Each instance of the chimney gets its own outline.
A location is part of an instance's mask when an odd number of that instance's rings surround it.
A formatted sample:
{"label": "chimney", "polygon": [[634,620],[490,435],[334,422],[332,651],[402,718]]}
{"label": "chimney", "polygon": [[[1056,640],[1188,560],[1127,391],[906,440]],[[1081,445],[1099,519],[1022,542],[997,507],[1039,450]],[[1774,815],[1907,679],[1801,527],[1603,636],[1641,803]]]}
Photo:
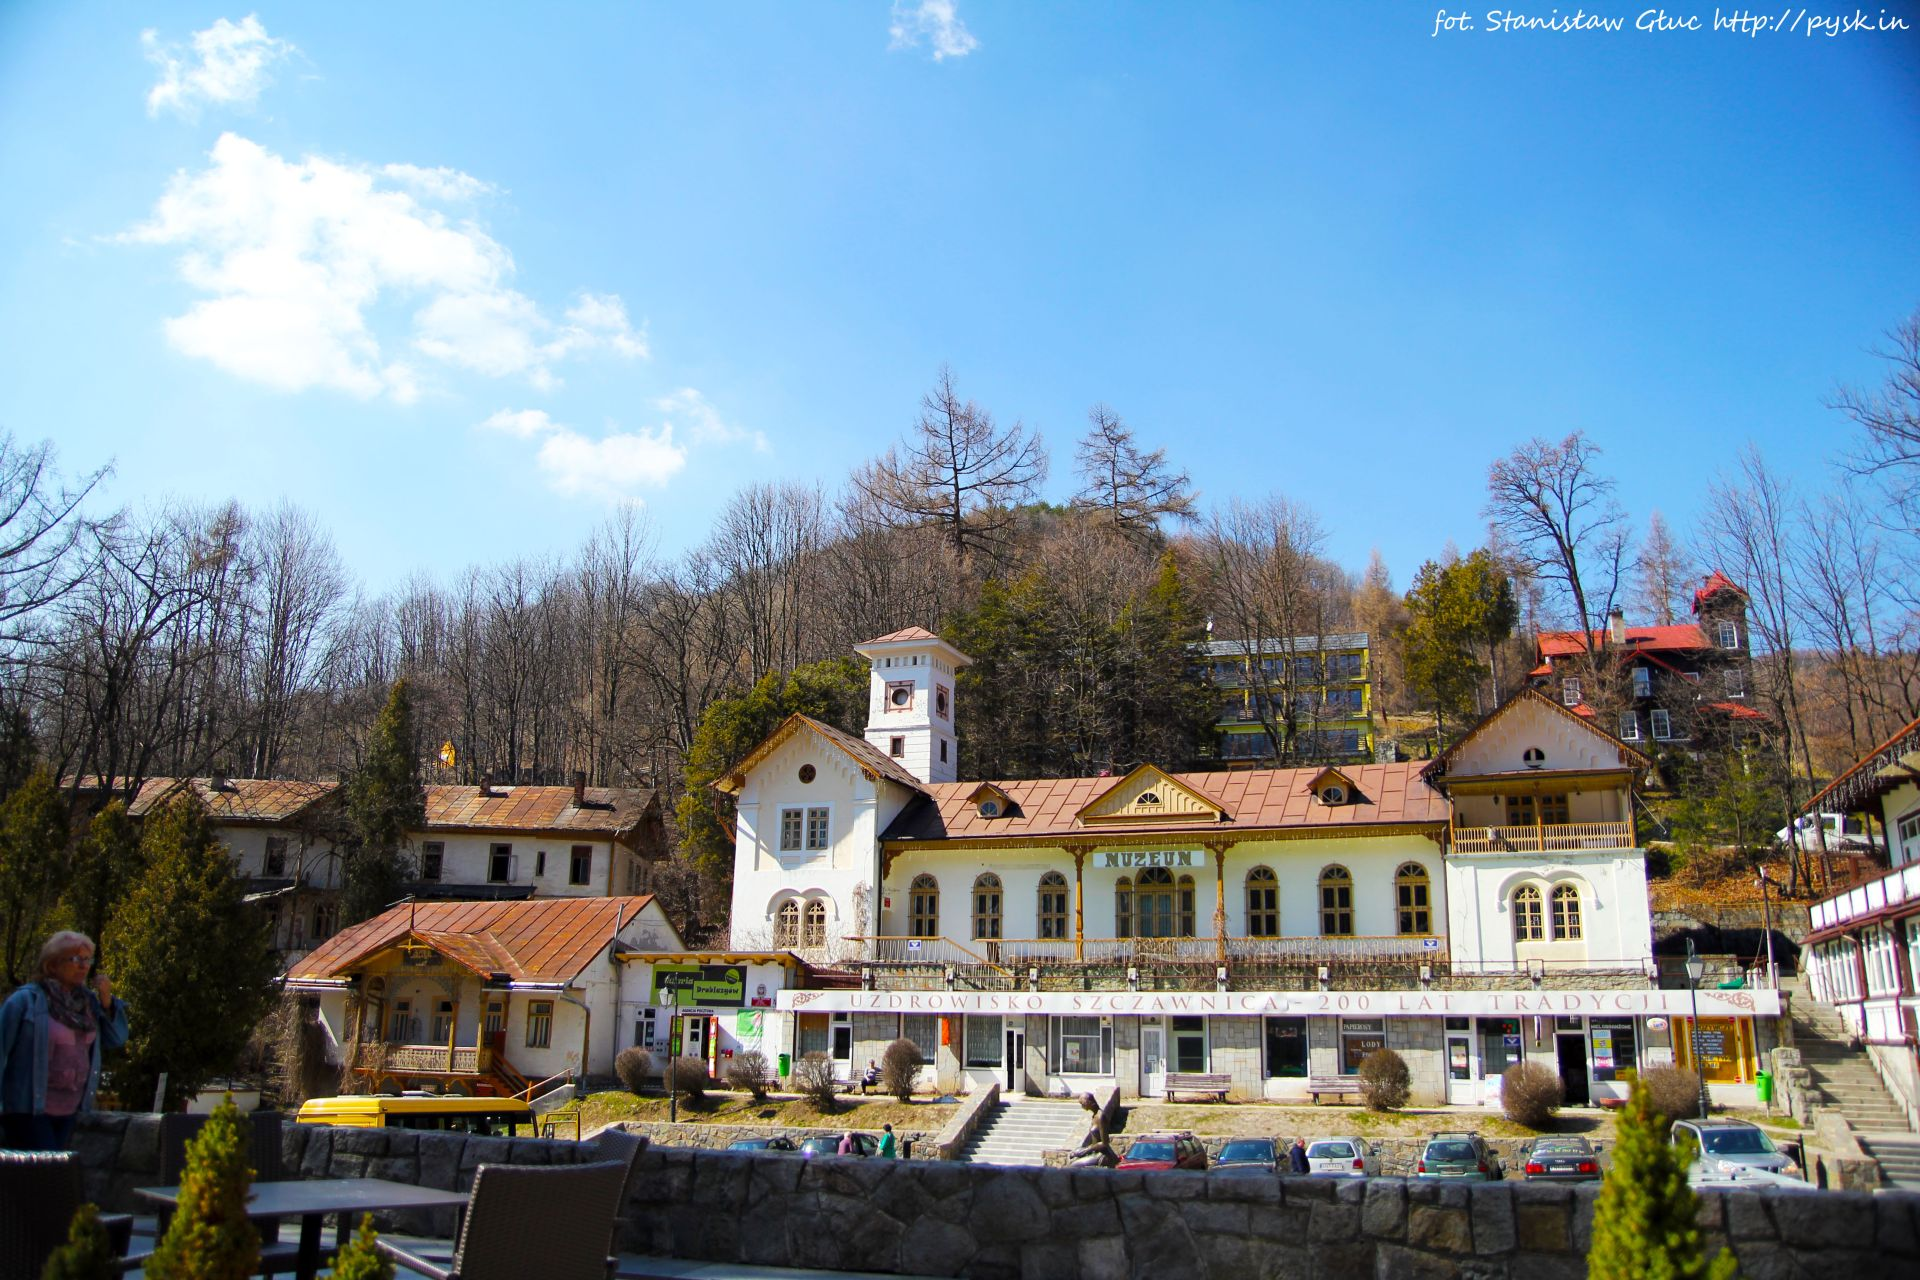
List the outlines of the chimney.
{"label": "chimney", "polygon": [[1623,645],[1626,637],[1623,610],[1617,607],[1610,611],[1608,624],[1609,640],[1613,645]]}
{"label": "chimney", "polygon": [[481,772],[477,793],[481,796],[490,796],[494,794],[492,788],[493,775],[491,770],[485,770]]}
{"label": "chimney", "polygon": [[223,792],[228,789],[228,780],[224,773],[216,771],[210,774],[208,786],[210,791],[216,793]]}
{"label": "chimney", "polygon": [[586,773],[582,770],[574,770],[571,775],[574,808],[581,808],[585,806]]}

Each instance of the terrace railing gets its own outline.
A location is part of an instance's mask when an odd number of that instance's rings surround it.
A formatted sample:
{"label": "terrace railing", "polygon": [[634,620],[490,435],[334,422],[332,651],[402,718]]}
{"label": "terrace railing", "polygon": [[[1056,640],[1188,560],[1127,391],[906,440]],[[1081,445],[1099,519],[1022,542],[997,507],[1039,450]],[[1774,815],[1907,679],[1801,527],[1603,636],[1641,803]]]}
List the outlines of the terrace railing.
{"label": "terrace railing", "polygon": [[1463,853],[1514,852],[1560,852],[1631,847],[1632,833],[1630,825],[1624,822],[1590,822],[1582,823],[1487,826],[1456,826],[1451,833],[1454,850]]}

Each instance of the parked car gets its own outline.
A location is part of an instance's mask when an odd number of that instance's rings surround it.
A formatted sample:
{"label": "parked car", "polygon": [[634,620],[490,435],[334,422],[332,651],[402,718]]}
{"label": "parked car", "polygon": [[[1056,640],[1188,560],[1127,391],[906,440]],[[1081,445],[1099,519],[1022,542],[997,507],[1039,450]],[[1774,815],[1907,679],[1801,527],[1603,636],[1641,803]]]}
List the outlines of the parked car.
{"label": "parked car", "polygon": [[1693,1189],[1741,1190],[1817,1191],[1817,1186],[1800,1178],[1756,1167],[1733,1165],[1718,1166],[1717,1162],[1697,1161],[1688,1169],[1688,1182]]}
{"label": "parked car", "polygon": [[1232,1173],[1258,1173],[1273,1174],[1277,1172],[1282,1157],[1275,1140],[1267,1138],[1236,1138],[1225,1143],[1213,1167],[1216,1171]]}
{"label": "parked car", "polygon": [[1526,1150],[1524,1161],[1524,1176],[1526,1181],[1598,1181],[1602,1176],[1599,1150],[1584,1137],[1543,1137],[1535,1140]]}
{"label": "parked car", "polygon": [[[1793,841],[1803,851],[1817,852],[1820,848],[1824,829],[1826,849],[1831,852],[1870,852],[1874,845],[1858,818],[1835,813],[1820,813],[1817,824],[1813,814],[1802,815],[1793,822]],[[1775,832],[1775,839],[1784,845],[1789,842],[1789,829],[1784,827]]]}
{"label": "parked car", "polygon": [[[799,1146],[798,1152],[804,1159],[820,1156],[830,1156],[838,1154],[842,1136],[834,1134],[805,1139]],[[878,1140],[864,1133],[854,1133],[854,1148],[849,1154],[854,1157],[871,1157],[878,1154]]]}
{"label": "parked car", "polygon": [[1416,1178],[1436,1179],[1441,1178],[1490,1181],[1503,1179],[1504,1171],[1498,1157],[1479,1135],[1465,1132],[1440,1132],[1430,1136],[1418,1157],[1414,1174]]}
{"label": "parked car", "polygon": [[1132,1142],[1116,1168],[1122,1170],[1156,1171],[1177,1169],[1204,1170],[1208,1168],[1208,1156],[1204,1145],[1189,1132],[1164,1132],[1143,1135]]}
{"label": "parked car", "polygon": [[1378,1175],[1380,1171],[1380,1156],[1365,1140],[1357,1137],[1331,1137],[1312,1141],[1307,1146],[1306,1153],[1310,1174],[1348,1178],[1364,1178]]}
{"label": "parked car", "polygon": [[1672,1126],[1670,1142],[1691,1149],[1694,1162],[1706,1164],[1712,1172],[1723,1173],[1739,1168],[1760,1169],[1796,1177],[1803,1172],[1791,1156],[1777,1148],[1769,1136],[1756,1125],[1743,1120],[1710,1118],[1678,1121]]}
{"label": "parked car", "polygon": [[797,1149],[796,1144],[789,1138],[784,1136],[738,1139],[728,1145],[728,1150],[794,1153]]}

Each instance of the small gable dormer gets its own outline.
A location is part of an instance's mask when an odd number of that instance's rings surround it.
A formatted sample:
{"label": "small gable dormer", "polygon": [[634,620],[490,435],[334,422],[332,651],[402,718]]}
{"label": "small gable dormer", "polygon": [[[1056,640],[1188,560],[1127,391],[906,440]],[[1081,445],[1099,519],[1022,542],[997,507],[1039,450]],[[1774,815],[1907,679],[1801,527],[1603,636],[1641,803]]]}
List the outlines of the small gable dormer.
{"label": "small gable dormer", "polygon": [[968,800],[981,818],[990,820],[1015,816],[1020,807],[1009,792],[992,783],[982,783],[969,795]]}
{"label": "small gable dormer", "polygon": [[1322,770],[1311,779],[1307,788],[1318,803],[1330,807],[1340,807],[1358,803],[1364,799],[1356,784],[1347,774],[1336,768],[1329,767]]}
{"label": "small gable dormer", "polygon": [[1092,799],[1076,813],[1076,820],[1085,825],[1118,824],[1155,821],[1230,820],[1232,815],[1219,800],[1150,764],[1142,764]]}

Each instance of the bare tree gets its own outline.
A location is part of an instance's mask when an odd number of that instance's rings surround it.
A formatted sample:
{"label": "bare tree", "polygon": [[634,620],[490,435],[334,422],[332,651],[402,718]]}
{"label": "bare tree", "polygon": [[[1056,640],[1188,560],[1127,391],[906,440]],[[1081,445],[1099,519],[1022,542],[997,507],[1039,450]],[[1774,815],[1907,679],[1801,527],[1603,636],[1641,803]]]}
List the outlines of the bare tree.
{"label": "bare tree", "polygon": [[299,700],[313,687],[331,628],[347,593],[346,577],[332,541],[308,514],[284,504],[252,529],[250,553],[257,566],[257,619],[248,660],[248,693],[252,704],[246,766],[254,777],[272,777],[279,772]]}
{"label": "bare tree", "polygon": [[1071,501],[1076,509],[1100,514],[1113,528],[1135,537],[1151,538],[1159,533],[1162,518],[1188,523],[1197,522],[1196,497],[1188,472],[1168,469],[1164,448],[1143,452],[1134,443],[1133,433],[1107,405],[1098,403],[1089,412],[1089,430],[1077,446],[1078,470],[1084,485]]}
{"label": "bare tree", "polygon": [[792,484],[751,485],[736,493],[721,513],[708,548],[713,563],[723,576],[726,601],[736,614],[748,662],[747,678],[750,682],[772,672],[790,670],[809,658],[808,627],[818,612],[819,597],[810,580],[825,537],[825,500],[818,487]]}
{"label": "bare tree", "polygon": [[1590,649],[1592,631],[1603,626],[1617,599],[1630,540],[1625,515],[1614,496],[1616,482],[1595,470],[1601,450],[1579,431],[1556,443],[1535,437],[1489,468],[1488,499],[1484,512],[1507,549],[1561,596],[1570,620]]}
{"label": "bare tree", "polygon": [[922,411],[905,442],[871,464],[855,478],[875,503],[898,523],[931,523],[942,530],[962,560],[997,547],[1014,521],[1013,507],[1030,500],[1047,473],[1048,460],[1040,437],[1017,423],[1001,431],[986,411],[958,397],[950,368],[942,367],[935,387],[923,398]]}
{"label": "bare tree", "polygon": [[68,484],[54,471],[54,453],[50,441],[22,447],[10,433],[0,433],[0,661],[19,661],[22,647],[35,635],[46,609],[75,588],[97,562],[96,527],[81,516],[80,506],[108,471],[105,467]]}
{"label": "bare tree", "polygon": [[1661,625],[1671,625],[1683,616],[1694,577],[1689,555],[1675,538],[1660,511],[1656,510],[1651,515],[1645,540],[1635,562],[1638,607]]}
{"label": "bare tree", "polygon": [[1856,473],[1880,479],[1892,500],[1898,523],[1908,534],[1920,533],[1920,309],[1916,311],[1887,335],[1888,344],[1876,352],[1890,365],[1885,383],[1877,389],[1842,388],[1830,402],[1861,426],[1866,436],[1849,462]]}

